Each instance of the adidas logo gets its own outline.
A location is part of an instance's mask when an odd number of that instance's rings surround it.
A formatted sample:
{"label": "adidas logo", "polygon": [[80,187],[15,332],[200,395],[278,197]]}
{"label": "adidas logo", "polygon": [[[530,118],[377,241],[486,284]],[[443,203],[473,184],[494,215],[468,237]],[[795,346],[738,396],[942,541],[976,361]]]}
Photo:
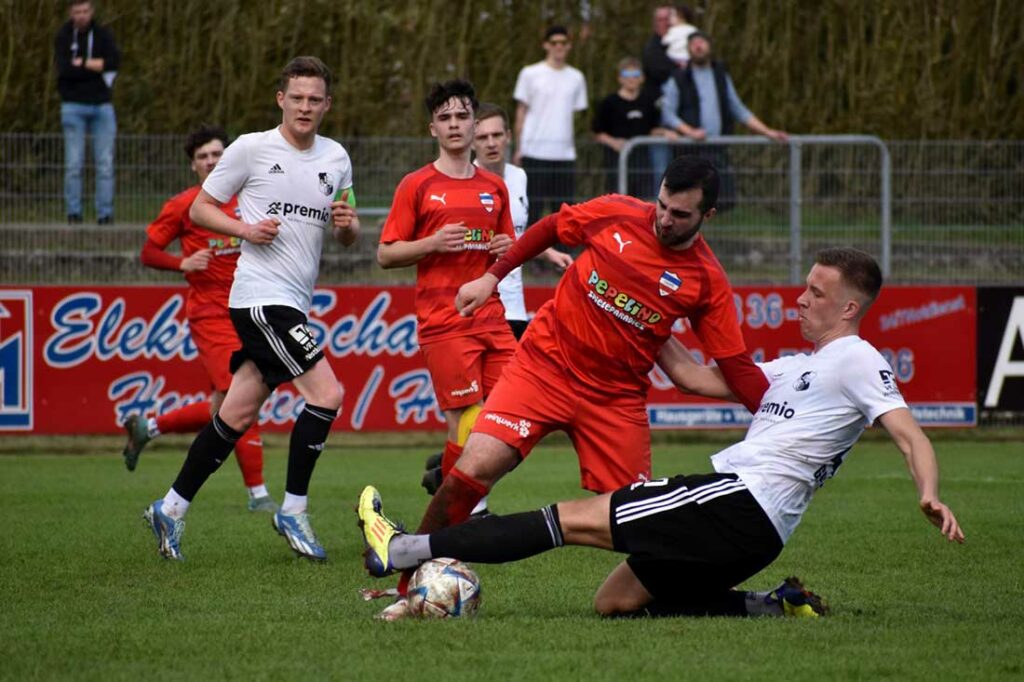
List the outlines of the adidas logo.
{"label": "adidas logo", "polygon": [[284,174],[284,171],[279,164],[276,163],[269,169],[268,174]]}

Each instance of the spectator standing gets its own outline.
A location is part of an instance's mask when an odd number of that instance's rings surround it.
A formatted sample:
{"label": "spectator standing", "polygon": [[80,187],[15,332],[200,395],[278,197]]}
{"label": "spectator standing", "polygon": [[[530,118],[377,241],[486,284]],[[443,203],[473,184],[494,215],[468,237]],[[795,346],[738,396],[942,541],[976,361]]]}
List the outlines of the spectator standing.
{"label": "spectator standing", "polygon": [[674,9],[668,5],[659,5],[654,8],[652,18],[653,32],[645,44],[642,51],[642,62],[645,81],[644,91],[654,100],[658,100],[661,96],[662,87],[664,83],[679,66],[667,55],[666,47],[663,40],[671,25],[671,15]]}
{"label": "spectator standing", "polygon": [[513,96],[517,103],[514,128],[516,147],[513,163],[522,167],[530,178],[529,190],[530,224],[544,215],[550,206],[556,211],[561,203],[573,201],[575,193],[575,150],[573,117],[575,112],[586,110],[588,103],[586,82],[582,73],[567,63],[571,42],[568,30],[561,26],[552,26],[546,31],[543,46],[547,55],[543,61],[524,67],[518,75]]}
{"label": "spectator standing", "polygon": [[[595,113],[592,128],[596,140],[604,146],[604,166],[607,170],[606,192],[618,192],[618,161],[621,150],[630,138],[649,135],[668,135],[674,138],[678,135],[660,127],[660,115],[655,102],[642,87],[644,82],[641,61],[633,57],[626,57],[617,64],[619,89],[602,100]],[[653,179],[648,147],[643,147],[631,153],[630,157],[628,181],[628,193],[639,198],[649,198],[655,196],[660,178]]]}
{"label": "spectator standing", "polygon": [[[666,129],[686,136],[696,141],[733,134],[735,122],[741,123],[755,133],[779,142],[789,140],[786,132],[768,127],[744,105],[737,92],[725,64],[712,58],[711,40],[705,33],[698,31],[691,34],[688,41],[690,60],[687,68],[676,71],[663,85],[662,124]],[[711,146],[702,151],[718,167],[722,180],[722,193],[718,210],[728,210],[735,202],[735,181],[725,148],[720,146]]]}
{"label": "spectator standing", "polygon": [[111,98],[112,86],[119,67],[120,54],[111,31],[94,21],[94,9],[91,0],[71,0],[69,4],[69,20],[58,30],[54,43],[58,90],[62,101],[61,116],[65,148],[64,198],[68,224],[82,223],[82,170],[84,163],[86,134],[92,135],[96,169],[95,206],[98,223],[102,225],[113,223],[114,167],[114,142],[116,134],[116,118]]}

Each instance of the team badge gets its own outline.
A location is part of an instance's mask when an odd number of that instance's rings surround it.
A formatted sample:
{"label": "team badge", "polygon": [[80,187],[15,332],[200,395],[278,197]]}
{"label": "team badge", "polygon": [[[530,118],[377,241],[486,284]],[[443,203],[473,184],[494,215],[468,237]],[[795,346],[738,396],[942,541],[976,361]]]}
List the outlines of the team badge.
{"label": "team badge", "polygon": [[793,388],[797,391],[805,391],[809,389],[812,380],[817,374],[813,371],[804,371],[793,385]]}
{"label": "team badge", "polygon": [[681,284],[681,279],[674,273],[668,271],[664,271],[659,280],[659,294],[662,296],[667,296],[677,292]]}
{"label": "team badge", "polygon": [[330,173],[322,172],[318,173],[319,183],[319,187],[323,194],[328,196],[332,195],[334,191],[334,187],[329,174]]}
{"label": "team badge", "polygon": [[479,195],[480,202],[488,213],[493,212],[494,203],[494,199],[492,194],[484,192],[480,192]]}

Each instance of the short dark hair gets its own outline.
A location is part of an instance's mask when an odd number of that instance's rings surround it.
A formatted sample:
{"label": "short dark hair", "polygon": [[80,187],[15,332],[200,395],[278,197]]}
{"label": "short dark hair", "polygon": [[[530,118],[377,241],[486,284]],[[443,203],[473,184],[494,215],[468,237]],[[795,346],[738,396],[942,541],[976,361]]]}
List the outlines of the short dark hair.
{"label": "short dark hair", "polygon": [[683,18],[686,23],[693,24],[696,22],[696,12],[688,4],[677,4],[674,9]]}
{"label": "short dark hair", "polygon": [[709,160],[697,156],[686,155],[675,158],[668,166],[663,176],[662,181],[670,194],[697,188],[702,189],[702,197],[699,207],[702,213],[706,213],[716,206],[720,183],[718,171]]}
{"label": "short dark hair", "polygon": [[332,75],[325,63],[315,56],[300,56],[294,58],[285,66],[280,75],[278,90],[285,93],[291,79],[299,77],[308,77],[321,78],[325,83],[325,90],[329,94],[332,84]]}
{"label": "short dark hair", "polygon": [[846,284],[867,297],[869,306],[877,298],[883,283],[883,276],[876,260],[869,253],[850,247],[835,247],[819,250],[815,256],[815,264],[836,268],[840,271],[842,279]]}
{"label": "short dark hair", "polygon": [[706,33],[702,31],[698,30],[691,33],[687,38],[687,43],[694,39],[700,38],[706,40],[710,45],[712,42],[710,36]]}
{"label": "short dark hair", "polygon": [[505,129],[509,130],[509,119],[505,110],[501,107],[492,103],[480,103],[476,111],[475,117],[477,122],[492,118],[498,117],[502,119]]}
{"label": "short dark hair", "polygon": [[480,104],[476,98],[474,86],[469,81],[461,79],[453,79],[442,83],[438,82],[432,84],[424,101],[428,114],[432,116],[435,112],[451,99],[455,98],[464,104],[468,104],[475,114]]}
{"label": "short dark hair", "polygon": [[559,25],[552,25],[545,31],[544,38],[545,42],[549,41],[554,35],[564,35],[567,39],[571,37],[568,30],[565,26]]}
{"label": "short dark hair", "polygon": [[205,145],[214,140],[220,140],[227,147],[229,140],[228,135],[222,127],[208,124],[203,124],[189,133],[184,144],[184,150],[190,161],[193,159],[196,149]]}

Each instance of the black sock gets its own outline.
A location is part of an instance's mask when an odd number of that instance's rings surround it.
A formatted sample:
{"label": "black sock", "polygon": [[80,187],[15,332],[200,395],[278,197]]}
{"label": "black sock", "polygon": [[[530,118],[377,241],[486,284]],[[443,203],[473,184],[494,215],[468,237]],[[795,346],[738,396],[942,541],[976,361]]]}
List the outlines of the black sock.
{"label": "black sock", "polygon": [[332,424],[337,415],[337,410],[307,404],[297,419],[292,431],[290,441],[286,485],[285,489],[287,493],[304,496],[308,494],[309,483],[317,460],[322,450]]}
{"label": "black sock", "polygon": [[185,461],[172,487],[180,495],[187,500],[191,501],[209,476],[216,471],[231,452],[242,433],[231,428],[217,415],[198,434],[190,447]]}
{"label": "black sock", "polygon": [[552,505],[536,511],[513,514],[505,516],[491,516],[443,529],[430,535],[430,553],[436,557],[451,557],[461,560],[482,563],[502,563],[526,558],[560,546],[564,544],[556,507]]}

